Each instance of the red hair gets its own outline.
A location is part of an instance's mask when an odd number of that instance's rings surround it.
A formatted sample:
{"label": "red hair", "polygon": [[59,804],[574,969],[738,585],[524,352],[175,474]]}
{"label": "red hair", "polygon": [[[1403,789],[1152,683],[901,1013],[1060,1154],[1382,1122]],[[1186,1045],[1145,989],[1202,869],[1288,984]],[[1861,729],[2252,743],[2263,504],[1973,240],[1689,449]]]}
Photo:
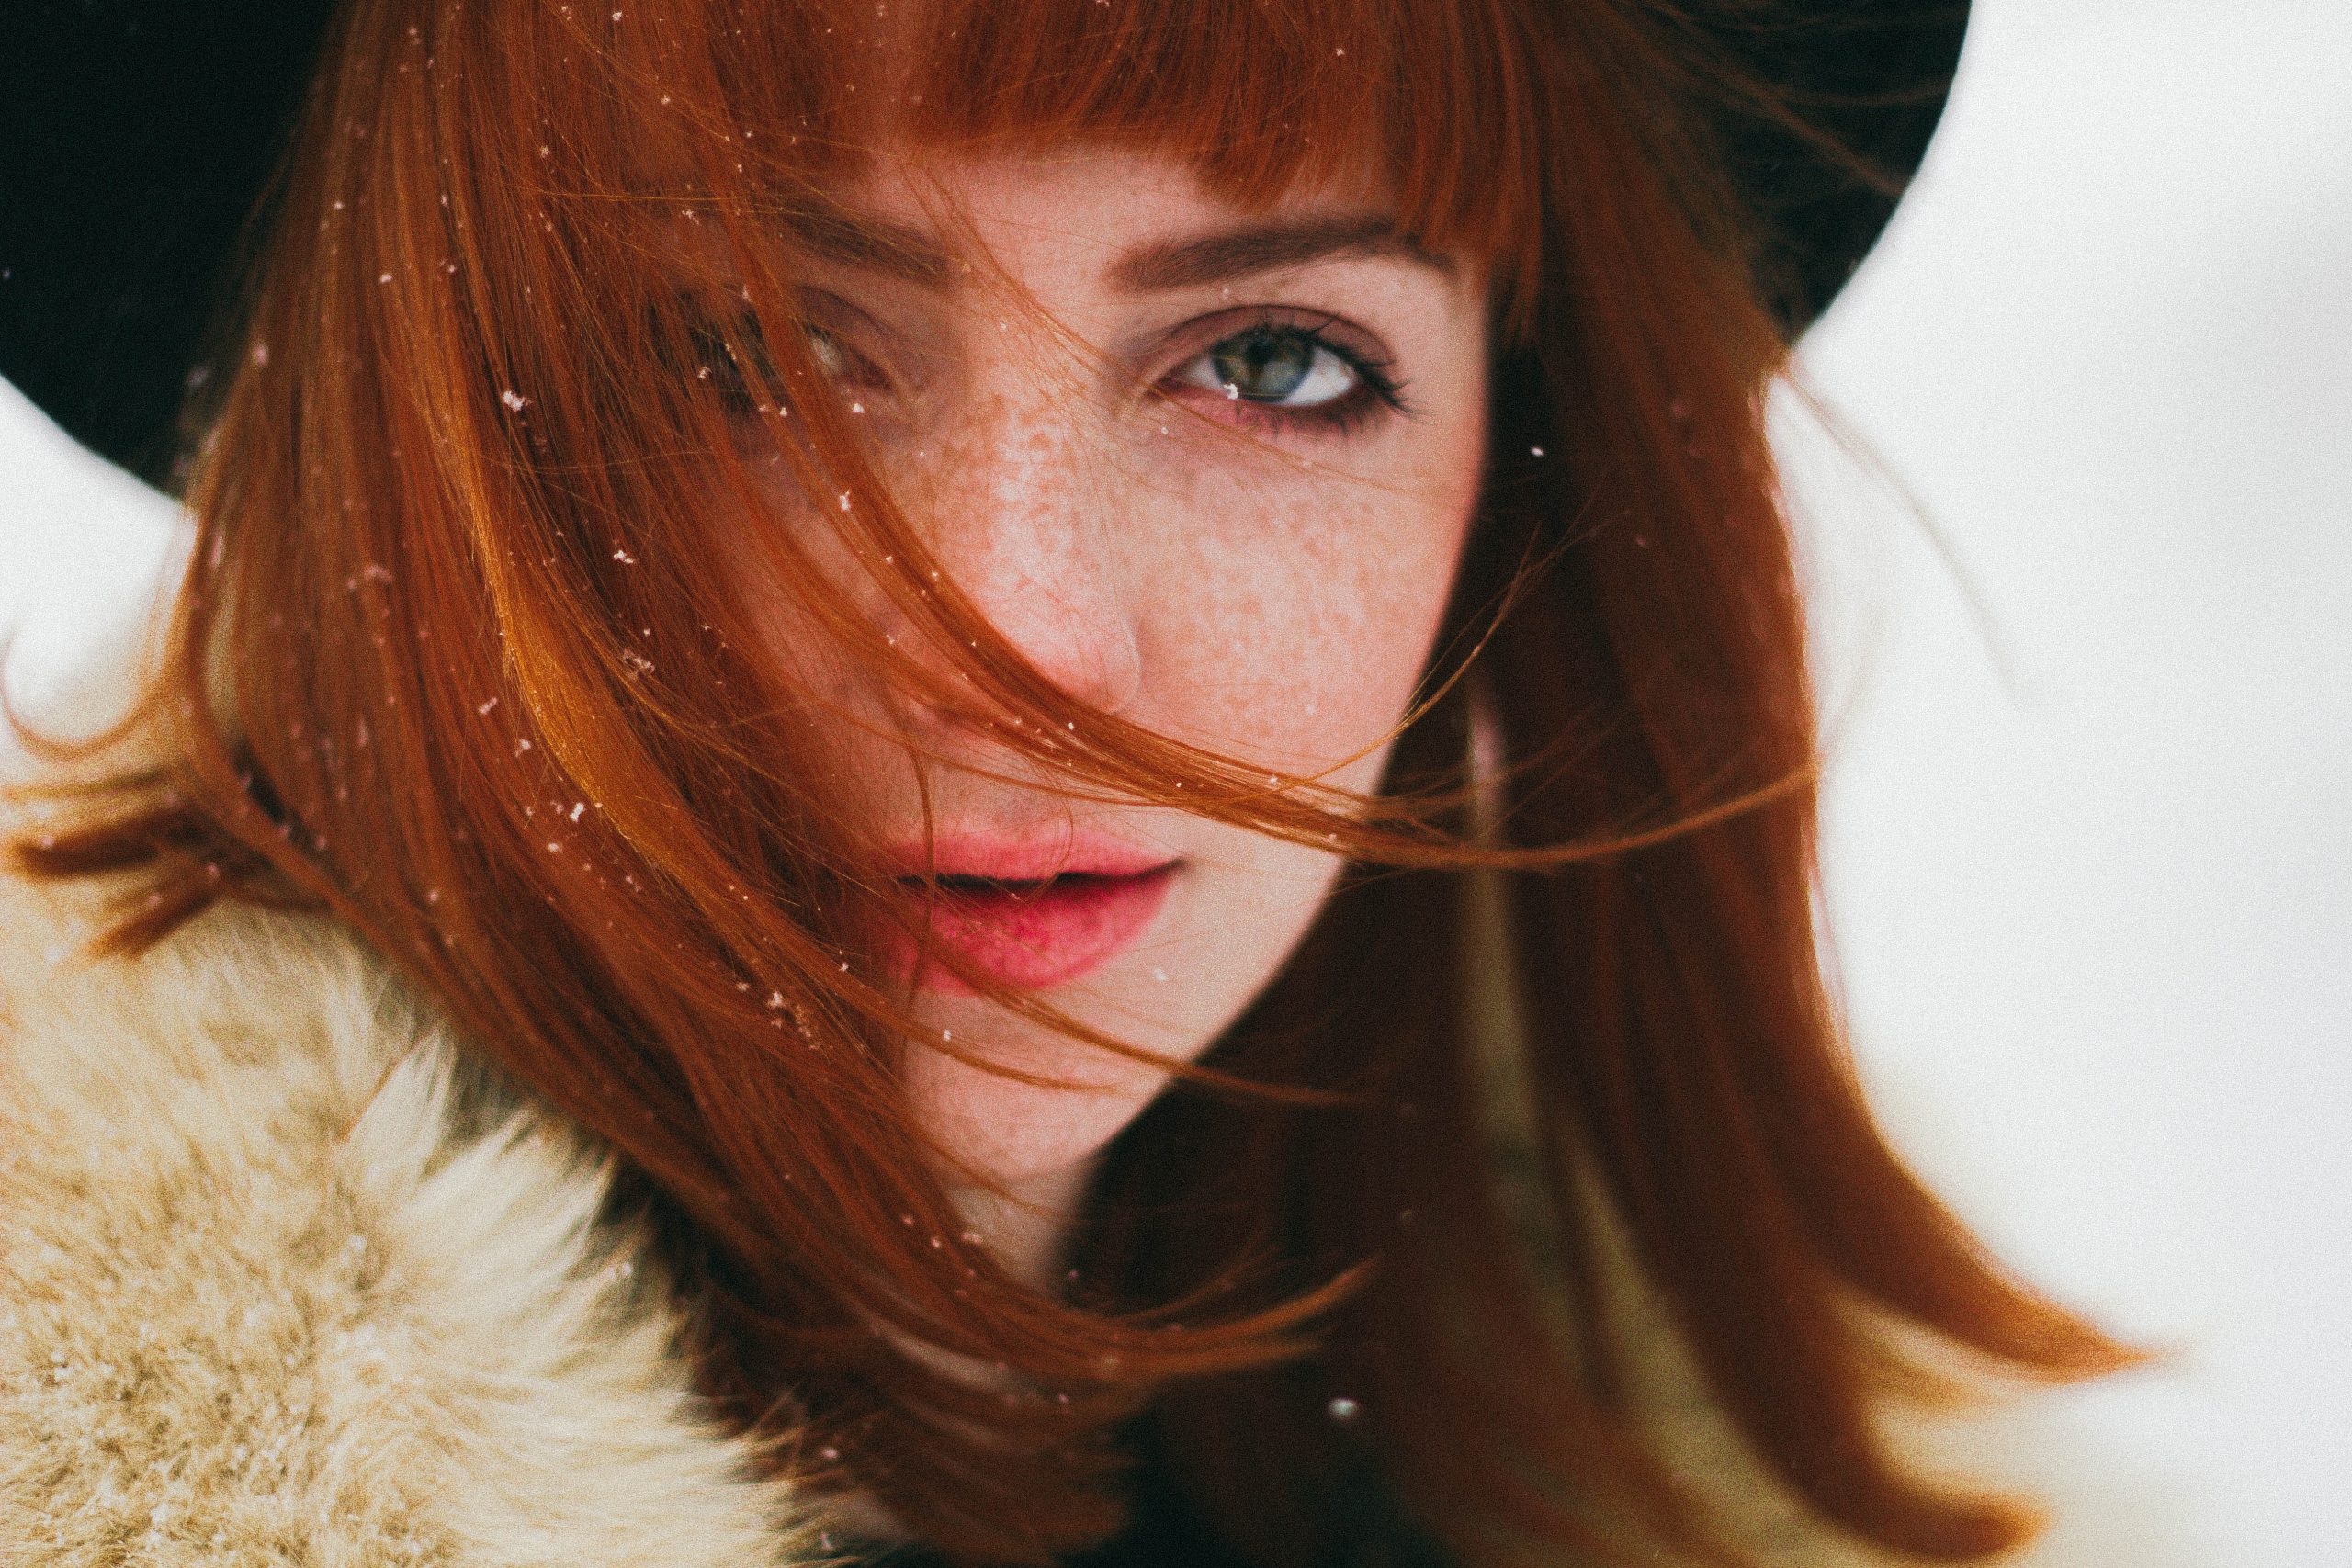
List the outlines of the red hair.
{"label": "red hair", "polygon": [[[1814,731],[1797,594],[1759,412],[1782,356],[1695,93],[1721,78],[1692,33],[1622,1],[944,0],[883,38],[869,4],[635,0],[627,7],[353,0],[341,17],[276,197],[185,487],[199,529],[164,668],[145,706],[169,762],[107,784],[76,824],[16,849],[41,874],[139,872],[115,945],[135,951],[219,898],[312,904],[352,924],[437,998],[503,1070],[619,1149],[706,1326],[707,1386],[743,1425],[801,1431],[927,1539],[968,1560],[1040,1562],[1116,1526],[1112,1426],[1145,1404],[1176,1483],[1267,1561],[1309,1561],[1363,1473],[1471,1562],[1555,1561],[1561,1549],[1732,1551],[1644,1442],[1609,1277],[1614,1224],[1721,1402],[1769,1470],[1823,1517],[1880,1545],[1951,1560],[1993,1553],[2030,1532],[2023,1511],[1908,1475],[1872,1431],[1880,1401],[1928,1384],[1915,1331],[2037,1377],[2087,1376],[2132,1355],[2001,1270],[1883,1143],[1853,1078],[1814,948]],[[1146,732],[1056,692],[943,581],[808,358],[777,231],[827,220],[823,191],[888,135],[918,148],[1104,143],[1174,153],[1239,205],[1372,171],[1416,237],[1493,268],[1496,366],[1486,491],[1445,631],[1378,797],[1361,801]],[[857,559],[933,638],[910,655],[838,606],[786,531],[762,542],[840,649],[911,694],[998,720],[1004,746],[1095,797],[1157,802],[1349,852],[1354,867],[1267,994],[1116,1142],[1085,1210],[1070,1301],[1024,1289],[968,1238],[893,1089],[906,1019],[854,933],[922,915],[844,824],[789,673],[766,663],[721,527],[762,504],[701,360],[760,410]],[[653,255],[682,206],[728,235],[743,312],[713,324]],[[1035,1396],[976,1392],[909,1342],[1013,1371]],[[1473,712],[1498,750],[1474,810]],[[1465,1150],[1522,1153],[1518,1180]]]}

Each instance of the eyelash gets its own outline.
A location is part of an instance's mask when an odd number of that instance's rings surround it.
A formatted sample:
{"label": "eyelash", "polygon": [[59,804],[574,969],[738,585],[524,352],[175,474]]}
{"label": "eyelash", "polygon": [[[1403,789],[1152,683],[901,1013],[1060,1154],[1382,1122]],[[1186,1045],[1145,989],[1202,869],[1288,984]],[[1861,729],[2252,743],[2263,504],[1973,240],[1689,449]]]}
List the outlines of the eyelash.
{"label": "eyelash", "polygon": [[1418,411],[1404,398],[1406,382],[1393,375],[1394,363],[1352,348],[1329,335],[1325,329],[1338,321],[1330,316],[1312,325],[1270,313],[1246,322],[1209,342],[1177,367],[1182,370],[1223,344],[1257,333],[1284,336],[1336,356],[1356,376],[1358,385],[1346,395],[1329,403],[1309,408],[1287,410],[1242,399],[1216,399],[1230,412],[1223,417],[1244,429],[1340,438],[1354,434],[1373,420],[1391,414],[1412,418]]}

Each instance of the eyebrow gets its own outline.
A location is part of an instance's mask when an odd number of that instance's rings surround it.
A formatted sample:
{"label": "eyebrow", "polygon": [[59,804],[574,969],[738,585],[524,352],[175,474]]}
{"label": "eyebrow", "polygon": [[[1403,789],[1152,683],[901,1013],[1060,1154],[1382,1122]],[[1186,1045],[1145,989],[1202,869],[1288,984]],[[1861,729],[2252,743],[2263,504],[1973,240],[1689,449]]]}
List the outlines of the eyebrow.
{"label": "eyebrow", "polygon": [[1342,255],[1400,259],[1451,276],[1454,270],[1452,259],[1430,250],[1382,215],[1361,214],[1272,220],[1211,234],[1151,243],[1128,251],[1112,268],[1113,284],[1128,292],[1161,291],[1225,282],[1267,271]]}
{"label": "eyebrow", "polygon": [[790,213],[785,223],[799,244],[813,254],[845,265],[875,271],[931,288],[945,287],[955,272],[949,255],[916,227],[884,220],[861,218],[841,211],[812,208]]}
{"label": "eyebrow", "polygon": [[[1456,270],[1452,258],[1430,250],[1382,214],[1340,214],[1255,222],[1228,230],[1152,242],[1131,248],[1119,256],[1109,274],[1113,287],[1128,293],[1159,292],[1227,282],[1261,273],[1345,255],[1402,260],[1451,277]],[[816,255],[936,289],[948,287],[958,270],[947,253],[922,231],[906,224],[832,211],[808,211],[793,215],[789,224],[799,243]]]}

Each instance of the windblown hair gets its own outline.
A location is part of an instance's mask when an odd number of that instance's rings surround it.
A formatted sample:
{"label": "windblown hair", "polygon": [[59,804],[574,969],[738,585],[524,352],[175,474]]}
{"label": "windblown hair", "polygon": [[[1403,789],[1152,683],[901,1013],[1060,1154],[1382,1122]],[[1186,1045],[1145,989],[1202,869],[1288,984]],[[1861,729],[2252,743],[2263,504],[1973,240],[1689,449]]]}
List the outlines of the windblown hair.
{"label": "windblown hair", "polygon": [[[341,16],[267,213],[186,471],[198,535],[163,671],[141,712],[169,762],[110,782],[18,859],[49,876],[136,872],[114,944],[136,952],[218,898],[313,905],[351,924],[436,996],[503,1070],[620,1150],[705,1319],[707,1386],[747,1428],[795,1429],[931,1540],[968,1562],[1040,1562],[1116,1528],[1117,1425],[1138,1410],[1193,1502],[1268,1562],[1309,1562],[1363,1476],[1470,1563],[1557,1562],[1563,1550],[1734,1560],[1727,1539],[1644,1445],[1605,1250],[1615,1228],[1754,1452],[1810,1509],[1872,1543],[1948,1560],[1988,1555],[2030,1533],[2028,1511],[1906,1474],[1874,1427],[1882,1402],[1941,1382],[1907,1346],[1941,1343],[2033,1377],[2088,1376],[2132,1355],[2004,1272],[1886,1147],[1855,1084],[1814,944],[1815,734],[1790,544],[1762,431],[1761,391],[1785,358],[1699,97],[1723,85],[1695,28],[1626,0],[939,0],[890,16],[865,0],[630,0],[624,11],[513,0],[354,0]],[[811,357],[781,236],[830,221],[825,194],[886,141],[919,149],[1126,148],[1176,154],[1239,205],[1371,172],[1413,235],[1492,269],[1495,365],[1486,488],[1446,627],[1380,791],[1363,799],[1191,748],[1075,702],[1039,676],[935,568]],[[899,692],[991,722],[1006,753],[1090,799],[1156,803],[1348,852],[1352,869],[1270,990],[1115,1145],[1088,1203],[1068,1300],[1023,1287],[965,1235],[895,1077],[912,1028],[859,932],[922,926],[925,897],[875,868],[812,746],[814,694],[763,658],[739,537],[768,494],[738,434],[745,410],[925,646],[902,649],[828,592],[796,529],[756,541],[826,639]],[[724,235],[727,265],[684,280],[661,235],[684,216]],[[1469,1024],[1482,976],[1510,987],[1499,1048]],[[1008,1369],[1030,1395],[977,1390],[942,1368],[955,1358]],[[1515,1130],[1532,1156],[1516,1187],[1482,1156]]]}

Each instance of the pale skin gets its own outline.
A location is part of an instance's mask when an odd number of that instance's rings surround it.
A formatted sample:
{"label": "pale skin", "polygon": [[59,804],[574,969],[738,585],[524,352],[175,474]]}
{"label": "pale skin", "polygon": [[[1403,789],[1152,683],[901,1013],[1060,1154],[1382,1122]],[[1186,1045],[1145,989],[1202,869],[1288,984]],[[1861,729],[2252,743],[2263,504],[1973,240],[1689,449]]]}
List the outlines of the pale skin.
{"label": "pale skin", "polygon": [[[1487,299],[1478,268],[1401,242],[1375,197],[1303,189],[1267,210],[1240,210],[1212,197],[1183,163],[1148,154],[1096,151],[966,161],[925,152],[911,161],[970,220],[951,235],[897,163],[836,196],[855,222],[896,225],[938,257],[925,277],[835,256],[806,259],[807,308],[841,394],[867,419],[899,502],[968,598],[1039,671],[1070,695],[1173,738],[1353,790],[1372,790],[1436,637],[1479,491],[1487,430]],[[1266,985],[1301,938],[1340,869],[1335,855],[1156,806],[1096,804],[978,776],[957,762],[1038,776],[967,720],[901,706],[850,671],[835,671],[828,696],[910,737],[933,761],[847,721],[829,739],[884,837],[921,836],[915,767],[929,766],[939,831],[1034,837],[1076,827],[1179,861],[1166,900],[1142,936],[1084,976],[1040,993],[1080,1022],[1180,1061],[1196,1057]],[[1097,1156],[1168,1082],[1168,1074],[1061,1037],[981,998],[926,988],[912,993],[916,1017],[1000,1060],[1082,1087],[1025,1086],[925,1048],[909,1052],[906,1089],[924,1129],[987,1182],[956,1179],[957,1201],[1010,1269],[1043,1289],[1058,1283],[1060,1247]],[[812,510],[779,467],[775,504],[786,523]],[[808,646],[780,611],[776,654]]]}

